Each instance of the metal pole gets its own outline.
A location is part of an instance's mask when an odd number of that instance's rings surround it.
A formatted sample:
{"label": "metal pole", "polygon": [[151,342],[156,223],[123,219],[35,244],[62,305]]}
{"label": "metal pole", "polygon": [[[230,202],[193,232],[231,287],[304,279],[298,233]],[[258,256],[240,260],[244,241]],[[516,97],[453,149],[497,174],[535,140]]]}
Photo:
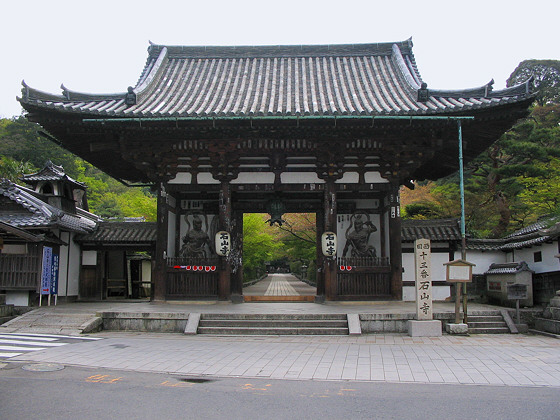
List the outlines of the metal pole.
{"label": "metal pole", "polygon": [[[460,189],[461,211],[461,259],[466,260],[466,240],[465,217],[465,205],[464,182],[463,157],[462,131],[461,120],[457,120],[458,128],[458,138],[459,160]],[[468,319],[467,314],[467,284],[466,281],[463,285],[463,323],[467,324]],[[458,283],[457,285],[458,289],[460,286]]]}

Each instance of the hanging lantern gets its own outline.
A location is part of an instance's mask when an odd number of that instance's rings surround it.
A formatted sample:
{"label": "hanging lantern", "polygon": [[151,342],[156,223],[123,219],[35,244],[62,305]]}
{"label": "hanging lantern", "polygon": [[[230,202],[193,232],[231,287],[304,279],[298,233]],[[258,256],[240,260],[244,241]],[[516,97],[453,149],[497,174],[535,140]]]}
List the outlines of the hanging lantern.
{"label": "hanging lantern", "polygon": [[285,205],[279,197],[276,197],[267,202],[267,211],[271,218],[265,222],[269,223],[272,227],[276,222],[280,227],[285,221],[281,218],[285,212]]}
{"label": "hanging lantern", "polygon": [[227,256],[231,249],[231,240],[230,233],[225,231],[218,231],[215,236],[215,249],[218,256]]}
{"label": "hanging lantern", "polygon": [[329,257],[335,257],[337,250],[337,240],[336,233],[332,232],[324,232],[321,239],[322,247],[322,252],[324,256]]}

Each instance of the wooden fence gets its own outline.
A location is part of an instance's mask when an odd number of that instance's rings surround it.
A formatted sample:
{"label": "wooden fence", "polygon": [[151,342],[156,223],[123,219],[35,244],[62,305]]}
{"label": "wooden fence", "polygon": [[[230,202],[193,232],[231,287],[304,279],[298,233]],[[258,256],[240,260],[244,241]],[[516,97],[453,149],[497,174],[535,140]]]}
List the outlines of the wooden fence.
{"label": "wooden fence", "polygon": [[180,298],[218,297],[218,286],[219,272],[222,267],[220,259],[202,259],[168,258],[167,263],[167,272],[166,293],[167,299]]}
{"label": "wooden fence", "polygon": [[391,298],[391,267],[390,269],[388,258],[347,258],[339,257],[337,260],[338,267],[337,272],[337,296],[343,299],[360,299],[364,298],[371,299],[386,299]]}
{"label": "wooden fence", "polygon": [[42,261],[39,255],[27,254],[0,254],[0,289],[11,290],[39,290]]}

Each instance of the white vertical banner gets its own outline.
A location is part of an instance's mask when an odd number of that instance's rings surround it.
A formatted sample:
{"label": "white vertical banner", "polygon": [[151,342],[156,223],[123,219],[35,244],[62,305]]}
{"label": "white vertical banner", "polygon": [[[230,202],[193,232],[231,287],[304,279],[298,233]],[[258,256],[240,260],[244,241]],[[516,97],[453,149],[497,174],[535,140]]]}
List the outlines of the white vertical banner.
{"label": "white vertical banner", "polygon": [[414,242],[415,261],[416,311],[418,320],[433,320],[432,294],[432,283],[431,260],[431,244],[429,239],[419,239]]}

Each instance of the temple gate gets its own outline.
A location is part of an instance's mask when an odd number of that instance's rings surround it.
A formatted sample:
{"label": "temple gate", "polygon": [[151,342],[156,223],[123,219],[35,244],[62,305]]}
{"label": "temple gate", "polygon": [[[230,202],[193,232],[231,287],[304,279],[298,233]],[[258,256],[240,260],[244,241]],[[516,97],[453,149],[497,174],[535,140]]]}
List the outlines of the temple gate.
{"label": "temple gate", "polygon": [[[242,213],[267,212],[279,205],[285,212],[313,212],[317,214],[317,300],[354,299],[402,299],[402,267],[399,186],[413,186],[412,180],[436,179],[457,171],[457,127],[453,118],[470,117],[463,123],[464,161],[474,158],[524,115],[532,101],[531,82],[495,92],[491,82],[478,88],[452,91],[430,90],[422,80],[415,63],[411,40],[395,43],[315,46],[195,47],[150,45],[148,60],[137,84],[126,92],[107,95],[82,94],[63,87],[63,95],[43,93],[24,84],[21,104],[28,112],[28,118],[44,126],[44,134],[116,178],[131,183],[152,185],[158,194],[158,230],[153,277],[156,300],[210,297],[238,301],[242,298]],[[324,256],[320,251],[321,233],[334,232],[338,237],[336,255]],[[229,248],[223,257],[217,254],[215,235],[221,231]]]}

